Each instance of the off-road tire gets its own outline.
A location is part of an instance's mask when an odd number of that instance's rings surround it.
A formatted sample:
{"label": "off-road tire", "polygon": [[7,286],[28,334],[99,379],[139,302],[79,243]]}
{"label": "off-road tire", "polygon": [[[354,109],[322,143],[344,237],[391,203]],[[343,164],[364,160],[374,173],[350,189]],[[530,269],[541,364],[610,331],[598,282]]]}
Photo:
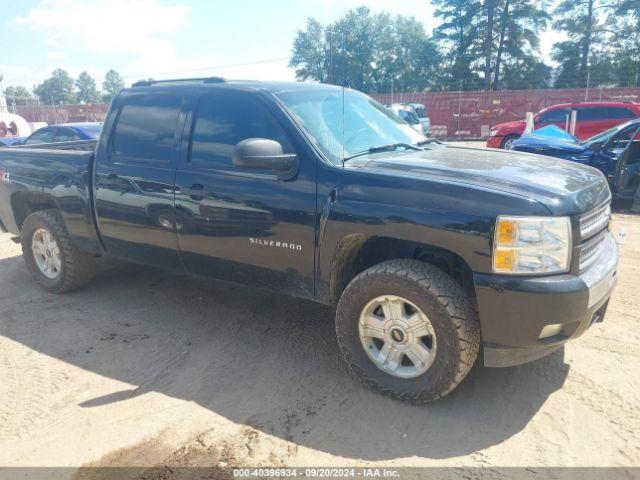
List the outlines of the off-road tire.
{"label": "off-road tire", "polygon": [[[480,348],[480,325],[473,303],[454,279],[438,268],[417,260],[403,259],[386,261],[372,267],[355,277],[346,288],[339,301],[336,316],[336,331],[338,344],[344,359],[350,368],[365,384],[390,397],[413,403],[425,403],[437,400],[453,390],[468,374],[475,362]],[[358,325],[360,313],[368,302],[381,295],[397,295],[417,305],[429,318],[437,339],[437,348],[434,362],[426,372],[414,378],[398,378],[382,371],[369,359],[360,340]]]}
{"label": "off-road tire", "polygon": [[[40,286],[47,291],[53,293],[63,293],[78,289],[90,281],[94,270],[94,260],[92,255],[79,251],[72,242],[70,237],[65,227],[60,213],[53,209],[34,212],[26,218],[23,224],[21,234],[21,240],[23,256],[30,272]],[[34,232],[43,228],[48,230],[55,239],[60,251],[62,268],[60,274],[54,279],[46,277],[38,267],[34,258],[31,244]]]}

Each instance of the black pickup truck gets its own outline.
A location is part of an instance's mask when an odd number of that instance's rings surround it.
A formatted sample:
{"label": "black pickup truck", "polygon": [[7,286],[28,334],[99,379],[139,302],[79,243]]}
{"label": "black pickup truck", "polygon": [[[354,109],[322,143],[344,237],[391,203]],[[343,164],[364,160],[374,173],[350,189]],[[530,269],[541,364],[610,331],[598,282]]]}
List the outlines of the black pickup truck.
{"label": "black pickup truck", "polygon": [[611,195],[604,175],[592,168],[537,155],[444,145],[423,136],[371,98],[353,90],[318,84],[237,82],[207,79],[139,83],[121,92],[112,103],[99,141],[0,149],[0,229],[21,240],[25,262],[37,282],[51,293],[76,289],[90,280],[96,256],[109,256],[177,271],[214,277],[336,305],[336,332],[340,349],[353,371],[367,384],[392,397],[423,403],[447,395],[468,374],[483,344],[483,359],[486,366],[509,366],[533,360],[550,353],[603,318],[616,281],[617,249],[608,228]]}

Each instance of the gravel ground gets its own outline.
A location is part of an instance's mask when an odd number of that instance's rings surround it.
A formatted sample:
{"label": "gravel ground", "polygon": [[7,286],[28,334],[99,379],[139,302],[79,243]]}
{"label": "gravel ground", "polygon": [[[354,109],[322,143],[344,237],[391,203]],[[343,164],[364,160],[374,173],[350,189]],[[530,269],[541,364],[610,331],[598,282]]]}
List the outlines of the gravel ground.
{"label": "gravel ground", "polygon": [[[105,264],[92,284],[79,292],[58,296],[44,293],[32,283],[17,247],[6,234],[0,238],[0,466],[140,466],[149,469],[143,478],[178,478],[173,466],[252,466],[369,465],[414,466],[640,466],[640,302],[640,216],[616,214],[616,227],[626,229],[617,289],[604,322],[553,355],[528,365],[504,369],[476,368],[457,390],[437,403],[420,407],[394,402],[361,386],[342,369],[332,331],[333,310],[312,303],[221,283],[176,276],[145,267]],[[64,470],[59,477],[73,476],[73,471]]]}

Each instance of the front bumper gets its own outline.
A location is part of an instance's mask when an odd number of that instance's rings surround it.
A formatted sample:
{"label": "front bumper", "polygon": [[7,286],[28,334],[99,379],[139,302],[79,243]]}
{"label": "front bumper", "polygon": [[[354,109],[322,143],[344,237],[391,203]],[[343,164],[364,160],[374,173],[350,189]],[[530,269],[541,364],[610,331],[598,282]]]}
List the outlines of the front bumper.
{"label": "front bumper", "polygon": [[[474,274],[475,283],[483,340],[485,366],[496,367],[512,366],[533,361],[550,353],[559,348],[567,341],[580,335],[595,323],[603,320],[609,299],[616,284],[618,257],[617,247],[611,234],[607,231],[602,251],[597,261],[587,270],[579,275],[567,274],[536,278],[486,274]],[[550,337],[542,330],[554,332]]]}
{"label": "front bumper", "polygon": [[488,138],[486,143],[486,147],[491,148],[501,148],[501,144],[503,140],[504,136],[502,135],[495,135],[497,136],[492,136]]}

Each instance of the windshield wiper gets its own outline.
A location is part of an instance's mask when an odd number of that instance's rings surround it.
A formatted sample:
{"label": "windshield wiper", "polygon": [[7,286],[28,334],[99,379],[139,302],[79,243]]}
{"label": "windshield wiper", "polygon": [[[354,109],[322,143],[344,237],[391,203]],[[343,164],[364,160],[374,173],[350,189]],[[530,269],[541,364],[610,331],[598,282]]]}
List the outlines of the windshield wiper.
{"label": "windshield wiper", "polygon": [[345,157],[343,161],[346,161],[359,156],[375,153],[387,151],[392,151],[401,148],[420,151],[423,150],[414,145],[406,143],[393,143],[390,144],[374,147],[368,149]]}

